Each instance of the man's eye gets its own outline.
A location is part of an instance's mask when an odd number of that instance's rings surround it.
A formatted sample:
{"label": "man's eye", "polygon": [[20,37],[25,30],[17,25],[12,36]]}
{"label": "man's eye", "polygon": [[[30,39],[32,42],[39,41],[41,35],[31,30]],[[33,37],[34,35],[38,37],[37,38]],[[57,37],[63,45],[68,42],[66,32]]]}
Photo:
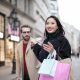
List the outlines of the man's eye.
{"label": "man's eye", "polygon": [[27,32],[22,32],[25,33]]}
{"label": "man's eye", "polygon": [[30,31],[27,31],[27,33],[30,33]]}
{"label": "man's eye", "polygon": [[26,33],[30,33],[30,31],[26,31],[28,32],[22,32],[25,34]]}

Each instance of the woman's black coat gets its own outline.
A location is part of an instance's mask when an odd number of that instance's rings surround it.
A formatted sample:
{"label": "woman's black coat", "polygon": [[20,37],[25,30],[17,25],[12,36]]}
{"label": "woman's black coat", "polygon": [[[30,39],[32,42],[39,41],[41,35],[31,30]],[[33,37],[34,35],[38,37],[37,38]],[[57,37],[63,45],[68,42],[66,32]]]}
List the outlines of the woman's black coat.
{"label": "woman's black coat", "polygon": [[[57,53],[56,59],[58,59],[58,55],[61,59],[70,58],[71,56],[71,49],[70,45],[68,41],[63,35],[54,33],[55,34],[48,34],[46,39],[44,40],[43,44],[47,44],[47,42],[50,42],[54,47]],[[33,51],[36,56],[39,60],[41,62],[45,59],[46,59],[49,53],[43,49],[43,47],[38,44],[35,44],[33,48]]]}

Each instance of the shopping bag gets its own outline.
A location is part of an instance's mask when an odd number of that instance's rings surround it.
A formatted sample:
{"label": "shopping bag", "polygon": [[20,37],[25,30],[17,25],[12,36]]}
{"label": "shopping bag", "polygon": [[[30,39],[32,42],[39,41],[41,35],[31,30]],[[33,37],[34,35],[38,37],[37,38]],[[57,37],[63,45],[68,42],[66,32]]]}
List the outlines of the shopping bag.
{"label": "shopping bag", "polygon": [[40,80],[54,80],[54,77],[48,75],[42,74],[40,74],[39,79]]}
{"label": "shopping bag", "polygon": [[54,59],[44,59],[38,72],[40,74],[44,74],[54,77],[57,65],[58,61]]}
{"label": "shopping bag", "polygon": [[[58,61],[56,68],[55,74],[53,78],[52,76],[45,74],[40,74],[39,80],[69,80],[70,75],[70,71],[71,67],[69,63],[66,63]],[[52,69],[53,71],[54,66],[54,64]]]}
{"label": "shopping bag", "polygon": [[66,63],[64,63],[58,62],[58,63],[55,75],[54,80],[69,80],[70,76],[70,72],[71,68],[70,64]]}
{"label": "shopping bag", "polygon": [[69,63],[71,65],[70,76],[70,80],[75,80],[74,72],[72,64],[72,62],[71,58],[68,58],[60,60],[61,63]]}

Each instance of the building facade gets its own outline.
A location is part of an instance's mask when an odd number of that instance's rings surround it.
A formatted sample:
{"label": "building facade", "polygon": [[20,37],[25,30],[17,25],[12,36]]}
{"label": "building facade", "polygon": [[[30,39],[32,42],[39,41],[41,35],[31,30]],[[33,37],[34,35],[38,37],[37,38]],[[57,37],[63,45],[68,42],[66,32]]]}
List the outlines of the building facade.
{"label": "building facade", "polygon": [[50,11],[51,15],[53,15],[59,17],[58,6],[57,0],[51,0],[49,1],[50,5]]}
{"label": "building facade", "polygon": [[36,0],[0,0],[0,34],[3,34],[1,35],[3,36],[0,35],[0,66],[3,66],[11,64],[15,51],[16,46],[18,42],[10,41],[8,35],[8,30],[7,32],[8,26],[8,22],[7,18],[10,14],[10,13],[13,9],[14,7],[17,11],[17,16],[21,22],[21,25],[26,24],[32,27],[32,35],[30,36],[34,37],[38,37],[43,35],[45,27],[44,24],[45,20],[47,17],[49,13],[48,6],[49,6],[47,1],[49,0],[46,0],[46,2],[45,4],[45,0],[38,0],[40,1]]}
{"label": "building facade", "polygon": [[[34,0],[33,5],[34,8],[33,11],[31,10],[33,12],[30,12],[34,14],[32,15],[35,20],[36,20],[34,32],[36,38],[37,37],[42,36],[44,33],[45,26],[44,22],[45,24],[45,19],[50,15],[49,11],[49,7],[48,9],[49,5],[48,0],[44,1],[46,0]],[[37,34],[37,35],[36,36],[36,34]]]}
{"label": "building facade", "polygon": [[62,22],[63,26],[64,26],[65,34],[65,35],[69,41],[71,46],[72,54],[76,55],[79,54],[80,54],[80,31],[75,28],[73,28],[75,27],[66,23]]}

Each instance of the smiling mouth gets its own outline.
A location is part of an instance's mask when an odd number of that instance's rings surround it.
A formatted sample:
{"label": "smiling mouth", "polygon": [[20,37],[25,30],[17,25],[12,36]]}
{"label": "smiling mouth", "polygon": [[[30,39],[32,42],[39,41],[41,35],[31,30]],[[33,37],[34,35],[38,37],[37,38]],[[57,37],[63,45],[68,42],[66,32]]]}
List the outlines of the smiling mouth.
{"label": "smiling mouth", "polygon": [[51,31],[53,29],[50,28],[47,30]]}
{"label": "smiling mouth", "polygon": [[25,36],[27,38],[30,36]]}

